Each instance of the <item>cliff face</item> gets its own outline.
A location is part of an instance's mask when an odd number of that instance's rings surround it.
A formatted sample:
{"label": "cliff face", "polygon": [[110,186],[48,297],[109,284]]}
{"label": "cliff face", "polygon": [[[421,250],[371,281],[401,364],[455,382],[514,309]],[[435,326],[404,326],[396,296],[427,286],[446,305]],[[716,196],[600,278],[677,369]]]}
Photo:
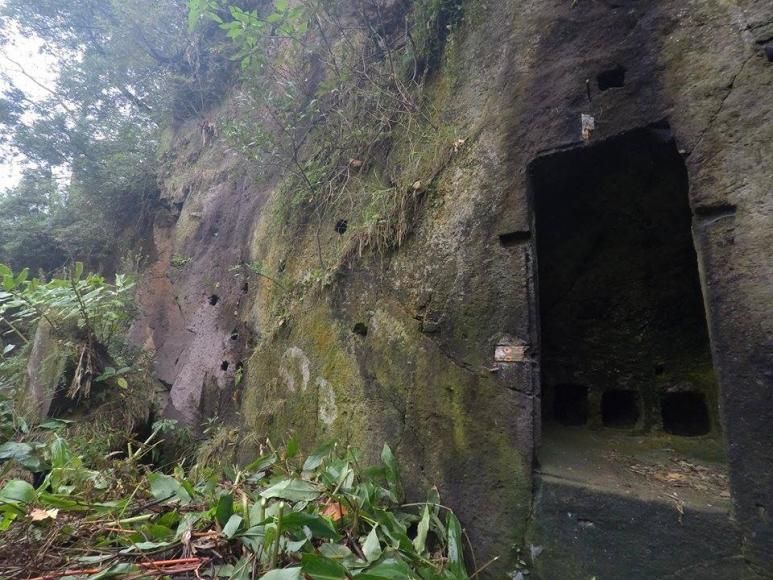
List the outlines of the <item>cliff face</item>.
{"label": "cliff face", "polygon": [[[405,182],[417,185],[399,193],[404,243],[361,248],[354,225],[365,210],[356,190],[318,224],[299,216],[288,224],[280,211],[282,191],[230,148],[227,138],[193,120],[170,135],[161,208],[154,227],[155,254],[139,293],[143,314],[133,333],[156,354],[158,377],[170,388],[167,413],[195,425],[211,415],[239,421],[244,431],[281,438],[291,429],[307,441],[335,437],[374,453],[386,441],[396,450],[411,490],[433,483],[463,519],[481,562],[499,554],[498,573],[529,565],[545,577],[655,577],[701,572],[708,578],[766,575],[773,567],[773,434],[773,361],[772,148],[773,8],[767,1],[620,2],[466,2],[464,22],[449,36],[439,70],[427,81],[433,121],[416,140],[396,144],[394,155],[404,158]],[[605,445],[625,432],[644,444],[716,450],[711,460],[727,455],[732,499],[719,495],[710,514],[687,494],[686,518],[713,526],[723,542],[686,529],[653,541],[648,527],[633,526],[630,546],[651,547],[622,557],[615,548],[615,517],[646,518],[650,504],[667,525],[679,526],[671,500],[608,489],[579,475],[537,469],[542,433],[558,422],[558,432],[544,446],[573,456],[596,453],[565,443],[590,432]],[[578,299],[564,310],[546,310],[561,301],[561,287]],[[551,246],[567,266],[537,263]],[[565,228],[578,244],[551,245]],[[595,223],[592,243],[574,228]],[[640,232],[629,245],[615,243],[625,231]],[[577,197],[603,192],[592,204],[577,204]],[[585,279],[574,270],[587,267],[598,274]]]}

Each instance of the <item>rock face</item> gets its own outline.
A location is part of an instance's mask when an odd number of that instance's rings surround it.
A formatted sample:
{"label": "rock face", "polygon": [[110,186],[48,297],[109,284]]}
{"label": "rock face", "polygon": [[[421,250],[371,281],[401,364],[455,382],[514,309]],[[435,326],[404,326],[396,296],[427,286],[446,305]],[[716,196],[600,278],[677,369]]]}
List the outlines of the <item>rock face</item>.
{"label": "rock face", "polygon": [[[445,501],[459,512],[481,562],[502,558],[486,571],[496,578],[528,566],[543,578],[772,577],[773,563],[773,226],[773,62],[773,5],[763,0],[659,2],[556,1],[466,2],[465,22],[452,33],[429,93],[443,127],[418,148],[448,156],[439,174],[410,176],[432,187],[415,211],[413,232],[397,251],[365,254],[325,277],[317,256],[332,257],[353,229],[339,226],[351,216],[330,214],[320,230],[308,223],[292,229],[276,223],[270,186],[258,186],[249,163],[229,150],[223,138],[204,145],[193,122],[177,130],[164,183],[166,207],[155,223],[155,257],[140,293],[144,315],[135,328],[136,339],[156,351],[159,378],[171,387],[168,412],[195,424],[209,416],[240,412],[244,430],[280,438],[291,429],[307,440],[337,437],[374,454],[385,441],[395,449],[412,491],[436,483]],[[627,457],[600,482],[570,461],[549,461],[549,457],[566,457],[574,436],[591,432],[603,442],[572,451],[589,460]],[[726,460],[731,495],[689,478]],[[644,493],[643,472],[673,485],[661,494]],[[255,262],[283,280],[278,283],[239,266]],[[669,537],[685,549],[651,557]],[[696,467],[676,477],[668,468],[672,460]],[[673,450],[674,456],[637,456],[652,448]],[[621,453],[620,434],[641,443]],[[661,544],[648,541],[667,525]]]}
{"label": "rock face", "polygon": [[28,410],[31,416],[40,419],[47,417],[64,372],[67,359],[66,353],[62,352],[52,334],[51,326],[45,322],[41,322],[37,327],[32,344],[25,376],[25,386],[26,394],[24,398],[25,404],[31,406]]}

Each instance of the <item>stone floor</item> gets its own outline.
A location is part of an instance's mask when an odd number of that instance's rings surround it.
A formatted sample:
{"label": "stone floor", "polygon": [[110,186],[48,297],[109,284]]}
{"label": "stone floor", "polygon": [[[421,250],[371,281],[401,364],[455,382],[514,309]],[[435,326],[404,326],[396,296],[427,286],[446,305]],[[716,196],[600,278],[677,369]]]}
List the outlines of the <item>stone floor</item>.
{"label": "stone floor", "polygon": [[732,507],[721,446],[715,439],[662,436],[639,436],[608,429],[593,431],[585,429],[552,428],[544,434],[536,477],[535,505],[529,540],[535,573],[544,580],[570,580],[574,579],[621,580],[669,578],[725,580],[745,578],[745,566],[742,558],[739,534],[732,519]]}

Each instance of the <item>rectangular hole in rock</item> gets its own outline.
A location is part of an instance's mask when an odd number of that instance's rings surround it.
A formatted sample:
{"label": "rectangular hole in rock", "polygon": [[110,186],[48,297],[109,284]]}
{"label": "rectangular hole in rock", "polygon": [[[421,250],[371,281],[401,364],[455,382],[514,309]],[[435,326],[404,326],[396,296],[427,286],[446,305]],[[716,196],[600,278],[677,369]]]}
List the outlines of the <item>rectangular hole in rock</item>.
{"label": "rectangular hole in rock", "polygon": [[640,417],[640,398],[638,392],[630,390],[611,389],[604,392],[602,396],[601,406],[602,420],[603,425],[607,427],[618,428],[632,428],[636,426]]}
{"label": "rectangular hole in rock", "polygon": [[699,436],[708,434],[712,430],[705,396],[701,393],[695,392],[675,392],[673,393],[664,393],[661,397],[660,403],[664,431],[673,435],[688,436]]}
{"label": "rectangular hole in rock", "polygon": [[554,396],[554,407],[553,411],[555,420],[561,424],[567,426],[577,426],[586,425],[588,418],[588,388],[584,386],[572,384],[556,385]]}
{"label": "rectangular hole in rock", "polygon": [[529,241],[532,233],[528,231],[514,231],[498,235],[500,243],[503,247],[513,247]]}
{"label": "rectangular hole in rock", "polygon": [[611,88],[622,88],[625,84],[625,77],[626,71],[625,67],[619,65],[604,71],[597,75],[597,82],[599,90],[605,91]]}
{"label": "rectangular hole in rock", "polygon": [[[676,388],[704,393],[709,427],[718,426],[718,388],[713,369],[705,312],[691,232],[692,216],[688,201],[688,178],[685,165],[666,123],[637,129],[601,142],[539,157],[528,166],[537,254],[537,281],[540,324],[543,416],[545,425],[566,423],[564,385],[588,385],[588,425],[596,428],[606,425],[648,432],[661,428],[660,393]],[[675,414],[668,428],[672,434],[680,431],[676,424],[683,416],[686,431],[693,430],[694,417]]]}

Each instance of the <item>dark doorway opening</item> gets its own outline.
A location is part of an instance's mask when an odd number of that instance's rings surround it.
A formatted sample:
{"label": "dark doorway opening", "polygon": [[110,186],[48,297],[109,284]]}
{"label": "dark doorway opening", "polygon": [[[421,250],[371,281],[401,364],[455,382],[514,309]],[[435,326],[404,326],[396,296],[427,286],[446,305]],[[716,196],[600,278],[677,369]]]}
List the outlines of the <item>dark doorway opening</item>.
{"label": "dark doorway opening", "polygon": [[661,398],[661,411],[664,431],[675,435],[688,436],[699,436],[708,434],[711,428],[708,410],[704,394],[695,392],[664,393]]}
{"label": "dark doorway opening", "polygon": [[637,425],[640,415],[640,398],[638,392],[630,390],[621,390],[613,389],[603,393],[601,404],[602,421],[604,426],[616,428],[632,428]]}
{"label": "dark doorway opening", "polygon": [[557,422],[566,426],[578,426],[585,425],[588,420],[588,388],[580,385],[567,384],[555,386],[554,407],[554,416]]}
{"label": "dark doorway opening", "polygon": [[[713,370],[696,257],[692,241],[687,172],[667,124],[638,129],[606,141],[538,158],[529,167],[532,191],[538,261],[543,407],[544,423],[637,430],[640,434],[662,429],[677,436],[718,431],[716,381]],[[699,419],[698,403],[670,397],[675,390],[701,395],[705,412]]]}

